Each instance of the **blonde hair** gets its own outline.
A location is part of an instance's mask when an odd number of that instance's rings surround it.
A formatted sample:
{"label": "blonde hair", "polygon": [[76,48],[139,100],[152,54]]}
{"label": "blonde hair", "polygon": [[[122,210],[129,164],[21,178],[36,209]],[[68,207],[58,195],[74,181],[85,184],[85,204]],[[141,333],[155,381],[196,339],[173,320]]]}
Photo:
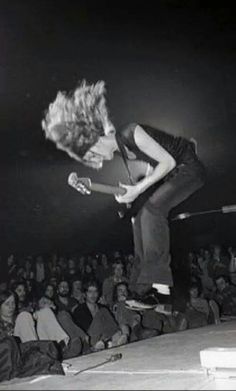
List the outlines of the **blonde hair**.
{"label": "blonde hair", "polygon": [[68,93],[59,91],[54,102],[50,104],[48,109],[45,113],[45,117],[42,121],[42,127],[45,133],[45,137],[55,143],[58,149],[64,150],[72,157],[79,161],[83,162],[83,157],[86,153],[98,140],[100,136],[104,135],[104,130],[105,124],[109,121],[108,112],[106,105],[105,92],[105,85],[104,81],[98,81],[97,83],[89,85],[84,79],[79,86],[72,92]]}

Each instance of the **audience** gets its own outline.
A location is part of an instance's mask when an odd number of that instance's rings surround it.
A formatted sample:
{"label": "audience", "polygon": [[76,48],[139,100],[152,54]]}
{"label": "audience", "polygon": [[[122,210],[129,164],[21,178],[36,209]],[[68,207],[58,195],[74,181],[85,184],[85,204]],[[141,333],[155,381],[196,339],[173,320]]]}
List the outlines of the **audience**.
{"label": "audience", "polygon": [[54,253],[45,262],[42,255],[35,256],[31,255],[24,256],[12,254],[6,257],[5,265],[8,275],[6,282],[2,275],[0,286],[0,339],[7,335],[14,335],[19,337],[22,341],[46,339],[54,339],[59,343],[65,357],[69,357],[96,351],[155,336],[210,324],[218,324],[236,315],[236,251],[236,247],[231,246],[227,248],[218,244],[214,244],[209,246],[190,250],[185,258],[180,254],[175,270],[184,270],[185,285],[182,284],[183,279],[176,280],[181,286],[176,287],[175,304],[172,314],[160,314],[158,310],[142,311],[136,311],[126,308],[125,300],[132,297],[132,273],[135,260],[133,254],[124,254],[120,251],[114,251],[109,255],[105,253],[76,254],[66,255]]}

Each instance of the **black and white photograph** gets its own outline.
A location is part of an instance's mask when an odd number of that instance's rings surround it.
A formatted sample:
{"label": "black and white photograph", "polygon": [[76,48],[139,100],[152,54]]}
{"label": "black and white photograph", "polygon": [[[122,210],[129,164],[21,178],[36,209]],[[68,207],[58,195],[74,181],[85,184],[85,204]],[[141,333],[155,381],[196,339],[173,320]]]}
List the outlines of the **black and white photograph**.
{"label": "black and white photograph", "polygon": [[233,2],[202,0],[111,1],[105,0],[0,0],[0,316],[0,390],[236,390],[236,162],[236,92],[236,28]]}

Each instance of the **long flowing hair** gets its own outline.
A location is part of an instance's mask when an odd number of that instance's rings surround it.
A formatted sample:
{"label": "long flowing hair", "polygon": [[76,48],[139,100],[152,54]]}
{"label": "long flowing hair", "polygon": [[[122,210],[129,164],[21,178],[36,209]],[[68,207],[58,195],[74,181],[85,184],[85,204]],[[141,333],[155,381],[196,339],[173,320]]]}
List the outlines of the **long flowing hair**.
{"label": "long flowing hair", "polygon": [[42,121],[42,127],[45,133],[45,137],[55,143],[58,149],[66,151],[70,156],[79,161],[83,161],[83,157],[92,145],[96,143],[100,136],[104,135],[105,124],[109,121],[105,95],[105,85],[104,81],[98,81],[97,83],[89,85],[84,79],[79,86],[73,91],[69,93],[58,91],[55,101],[51,103],[45,113],[45,117]]}

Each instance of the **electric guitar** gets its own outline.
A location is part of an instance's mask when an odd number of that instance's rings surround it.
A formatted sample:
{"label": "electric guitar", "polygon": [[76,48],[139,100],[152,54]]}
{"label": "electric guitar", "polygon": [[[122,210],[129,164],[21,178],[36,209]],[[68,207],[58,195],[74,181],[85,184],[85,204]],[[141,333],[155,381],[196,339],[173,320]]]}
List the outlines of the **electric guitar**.
{"label": "electric guitar", "polygon": [[[80,193],[84,195],[88,195],[92,192],[96,192],[113,195],[124,195],[127,191],[123,188],[118,186],[114,186],[106,184],[95,183],[90,180],[92,179],[85,177],[78,177],[77,172],[72,172],[68,178],[68,184]],[[136,215],[138,211],[143,205],[146,201],[149,196],[151,191],[153,192],[153,186],[146,191],[142,194],[131,204],[127,204],[125,209],[121,207],[118,212],[119,218],[130,218]],[[148,174],[148,164],[145,162],[138,161],[129,162],[129,167],[131,170],[134,183],[136,183]]]}

